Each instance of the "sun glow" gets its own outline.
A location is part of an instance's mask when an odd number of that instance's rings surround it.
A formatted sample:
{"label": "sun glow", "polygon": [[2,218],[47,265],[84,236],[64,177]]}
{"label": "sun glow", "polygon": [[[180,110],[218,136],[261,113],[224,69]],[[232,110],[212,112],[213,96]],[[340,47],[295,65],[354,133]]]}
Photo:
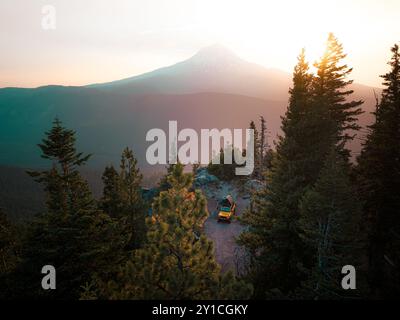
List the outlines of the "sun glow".
{"label": "sun glow", "polygon": [[[259,62],[267,66],[274,67],[290,71],[296,61],[296,53],[300,52],[301,48],[305,48],[308,60],[312,63],[322,55],[326,39],[329,32],[333,32],[344,45],[346,52],[358,52],[362,47],[361,43],[366,41],[370,37],[380,32],[379,26],[371,17],[372,11],[376,17],[377,21],[380,13],[367,5],[368,1],[324,1],[316,0],[294,1],[285,0],[275,1],[256,0],[252,1],[234,1],[224,0],[211,2],[203,1],[197,5],[196,10],[197,14],[196,19],[199,27],[215,37],[215,41],[223,43],[250,60]],[[382,3],[383,9],[386,5]]]}
{"label": "sun glow", "polygon": [[399,39],[400,19],[400,0],[394,0],[216,0],[102,0],[72,1],[52,0],[57,13],[57,28],[51,32],[41,29],[41,13],[42,1],[2,0],[0,4],[0,32],[6,45],[2,49],[0,86],[34,86],[50,84],[82,85],[90,83],[110,81],[136,75],[187,59],[203,47],[216,43],[226,46],[246,60],[268,67],[276,68],[291,72],[301,49],[305,47],[307,58],[311,64],[321,56],[328,33],[333,32],[344,45],[344,50],[348,54],[347,63],[354,68],[352,76],[357,82],[378,86],[381,82],[379,75],[385,73],[390,47]]}

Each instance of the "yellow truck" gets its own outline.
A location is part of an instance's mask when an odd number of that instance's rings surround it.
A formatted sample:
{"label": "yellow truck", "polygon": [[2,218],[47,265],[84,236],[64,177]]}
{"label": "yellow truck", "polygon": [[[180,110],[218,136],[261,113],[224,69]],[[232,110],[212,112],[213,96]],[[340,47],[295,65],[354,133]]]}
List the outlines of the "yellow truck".
{"label": "yellow truck", "polygon": [[224,199],[220,201],[218,208],[218,222],[223,221],[225,221],[230,222],[232,217],[235,213],[236,208],[236,204],[233,199],[232,196],[228,195]]}

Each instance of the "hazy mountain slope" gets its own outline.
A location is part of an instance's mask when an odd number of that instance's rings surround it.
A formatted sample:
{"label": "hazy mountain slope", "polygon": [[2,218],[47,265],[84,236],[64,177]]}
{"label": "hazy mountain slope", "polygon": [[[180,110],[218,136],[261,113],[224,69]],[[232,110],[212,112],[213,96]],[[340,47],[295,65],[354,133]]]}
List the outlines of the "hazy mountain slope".
{"label": "hazy mountain slope", "polygon": [[[231,51],[220,45],[215,45],[204,48],[188,59],[170,66],[158,69],[141,75],[106,83],[90,85],[89,87],[120,94],[131,94],[135,93],[144,94],[181,94],[205,92],[211,92],[228,93],[256,97],[268,100],[282,101],[286,102],[288,98],[288,90],[292,83],[292,74],[276,69],[269,69],[259,65],[245,61]],[[353,88],[356,92],[356,96],[361,97],[369,103],[375,101],[373,90],[380,91],[371,87],[354,83]]]}
{"label": "hazy mountain slope", "polygon": [[229,93],[257,97],[269,100],[286,100],[287,93],[291,80],[291,76],[283,71],[272,69],[268,69],[258,65],[243,60],[227,49],[218,45],[214,45],[201,50],[191,58],[168,67],[163,68],[141,75],[108,83],[92,85],[92,87],[117,93],[139,93],[144,94],[148,93],[177,94],[182,94],[204,92],[212,92]]}
{"label": "hazy mountain slope", "polygon": [[[281,117],[286,111],[291,75],[280,71],[267,69],[245,61],[219,46],[205,49],[186,61],[139,76],[104,84],[80,87],[47,86],[34,89],[14,88],[0,88],[0,207],[4,207],[14,220],[32,215],[43,210],[44,196],[40,188],[23,170],[14,167],[32,167],[49,166],[48,162],[40,158],[40,153],[37,145],[55,117],[59,117],[66,126],[77,131],[79,151],[94,154],[84,174],[88,179],[97,197],[101,192],[101,173],[105,165],[112,163],[118,167],[121,150],[127,146],[132,147],[139,160],[142,170],[147,178],[146,185],[153,185],[162,167],[148,167],[145,158],[146,149],[150,144],[145,141],[146,132],[153,128],[162,128],[167,132],[168,120],[177,120],[179,129],[192,128],[198,131],[203,128],[246,128],[250,120],[257,120],[261,114],[266,118],[270,140],[274,139],[280,131]],[[367,112],[360,117],[360,123],[364,126],[370,123],[373,119],[370,113],[375,107],[374,88],[354,83],[354,99],[364,99],[363,109]],[[359,136],[352,144],[352,149],[355,155],[359,153],[361,140]]]}
{"label": "hazy mountain slope", "polygon": [[8,164],[26,167],[41,165],[45,163],[40,157],[37,146],[46,130],[50,128],[52,119],[57,116],[69,127],[75,129],[78,134],[78,146],[81,150],[94,154],[91,164],[95,166],[103,166],[111,162],[117,163],[122,149],[126,146],[133,147],[141,163],[145,165],[145,150],[149,144],[145,140],[146,132],[153,128],[168,129],[168,120],[177,120],[180,129],[187,127],[196,129],[207,128],[246,128],[250,119],[255,119],[260,115],[264,115],[268,121],[273,135],[277,132],[283,107],[282,102],[273,102],[245,96],[211,93],[205,93],[186,95],[114,95],[93,89],[53,87],[27,90],[23,89],[0,89],[0,149],[7,151],[0,154],[0,164]]}
{"label": "hazy mountain slope", "polygon": [[[292,83],[292,75],[276,69],[268,69],[256,64],[245,61],[226,48],[218,45],[214,45],[203,49],[189,59],[170,66],[137,76],[107,83],[89,86],[115,94],[145,94],[151,93],[174,94],[208,92],[226,93],[256,97],[270,101],[281,101],[281,114],[284,114],[289,95],[288,90]],[[354,91],[352,99],[361,100],[365,102],[362,108],[366,112],[358,118],[363,128],[374,120],[371,114],[375,107],[375,93],[380,96],[381,89],[371,87],[355,83],[351,87]],[[360,141],[355,141],[351,145],[357,154],[360,148]],[[365,133],[359,132],[359,139]]]}
{"label": "hazy mountain slope", "polygon": [[[79,146],[83,151],[94,153],[91,166],[103,166],[111,162],[117,163],[122,148],[129,146],[134,148],[142,165],[146,164],[144,155],[148,144],[144,141],[147,131],[156,127],[167,129],[168,120],[178,120],[180,128],[188,127],[196,129],[207,128],[245,128],[251,119],[256,120],[261,114],[266,118],[272,139],[279,133],[280,116],[284,114],[287,106],[288,90],[291,84],[291,75],[282,71],[272,70],[244,61],[228,50],[219,46],[212,46],[204,49],[189,59],[171,66],[138,76],[113,82],[82,87],[49,86],[33,89],[11,88],[0,89],[0,164],[28,167],[42,165],[37,146],[44,133],[51,126],[51,122],[57,115],[67,126],[77,130]],[[355,91],[354,98],[366,100],[363,109],[367,112],[359,118],[363,126],[372,122],[371,112],[374,108],[375,102],[373,88],[356,84],[352,86]],[[353,142],[353,150],[357,153],[360,148],[360,140]]]}

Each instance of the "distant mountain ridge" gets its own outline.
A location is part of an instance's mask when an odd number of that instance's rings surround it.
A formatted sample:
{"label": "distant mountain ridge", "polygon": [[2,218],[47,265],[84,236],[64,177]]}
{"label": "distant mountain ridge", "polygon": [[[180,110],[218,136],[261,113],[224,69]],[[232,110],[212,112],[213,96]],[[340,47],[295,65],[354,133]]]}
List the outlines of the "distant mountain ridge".
{"label": "distant mountain ridge", "polygon": [[[223,46],[217,44],[202,49],[188,59],[175,64],[136,76],[105,83],[88,85],[87,87],[113,91],[118,93],[161,94],[186,94],[204,92],[213,92],[243,95],[269,100],[282,101],[287,101],[288,90],[292,83],[292,75],[279,69],[266,68],[257,64],[245,61],[230,50]],[[352,88],[361,95],[367,95],[367,99],[373,98],[373,89],[379,93],[380,89],[360,84],[354,84]]]}
{"label": "distant mountain ridge", "polygon": [[[147,131],[156,127],[166,129],[169,120],[177,120],[180,128],[246,128],[250,120],[257,120],[261,114],[266,118],[271,140],[280,132],[280,118],[286,111],[291,75],[282,71],[266,68],[243,60],[224,47],[216,45],[201,50],[192,57],[182,62],[141,75],[111,82],[78,87],[53,86],[45,86],[33,89],[17,88],[8,88],[0,89],[0,147],[3,151],[0,155],[0,164],[28,167],[46,165],[40,157],[37,146],[56,115],[69,127],[77,131],[80,150],[93,153],[92,165],[101,166],[111,163],[117,164],[120,152],[126,145],[133,148],[142,166],[146,166],[145,153],[147,145],[145,137]],[[354,84],[355,93],[353,98],[366,100],[363,109],[367,112],[360,117],[360,123],[364,126],[372,122],[372,118],[369,112],[373,111],[375,103],[373,87]],[[355,152],[360,151],[360,141],[356,140],[352,147]]]}
{"label": "distant mountain ridge", "polygon": [[285,100],[291,80],[289,73],[278,70],[265,68],[256,64],[245,61],[231,51],[220,45],[214,45],[202,49],[192,57],[184,61],[137,76],[102,84],[95,84],[88,87],[128,94],[136,93],[145,94],[186,94],[204,92],[213,92],[244,95],[270,100]]}

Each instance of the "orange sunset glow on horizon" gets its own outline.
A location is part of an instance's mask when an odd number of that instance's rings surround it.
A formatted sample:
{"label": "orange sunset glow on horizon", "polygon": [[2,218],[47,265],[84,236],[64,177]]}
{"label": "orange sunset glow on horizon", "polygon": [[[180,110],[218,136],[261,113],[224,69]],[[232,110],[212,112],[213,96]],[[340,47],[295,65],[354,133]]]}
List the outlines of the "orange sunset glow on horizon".
{"label": "orange sunset glow on horizon", "polygon": [[[340,0],[322,1],[313,0],[299,1],[198,1],[194,0],[150,1],[75,1],[56,0],[49,2],[41,1],[5,0],[0,3],[0,28],[2,35],[0,87],[34,87],[51,84],[70,85],[83,85],[111,81],[137,75],[187,59],[204,47],[216,43],[227,47],[245,60],[270,68],[291,72],[301,48],[305,48],[308,59],[312,63],[321,56],[328,32],[333,32],[343,44],[348,56],[346,62],[355,69],[351,76],[356,82],[378,87],[382,84],[379,75],[385,73],[390,47],[398,40],[400,2],[395,0],[345,1]],[[44,30],[41,25],[44,14],[43,6],[51,4],[55,8],[56,26],[54,30]]]}

